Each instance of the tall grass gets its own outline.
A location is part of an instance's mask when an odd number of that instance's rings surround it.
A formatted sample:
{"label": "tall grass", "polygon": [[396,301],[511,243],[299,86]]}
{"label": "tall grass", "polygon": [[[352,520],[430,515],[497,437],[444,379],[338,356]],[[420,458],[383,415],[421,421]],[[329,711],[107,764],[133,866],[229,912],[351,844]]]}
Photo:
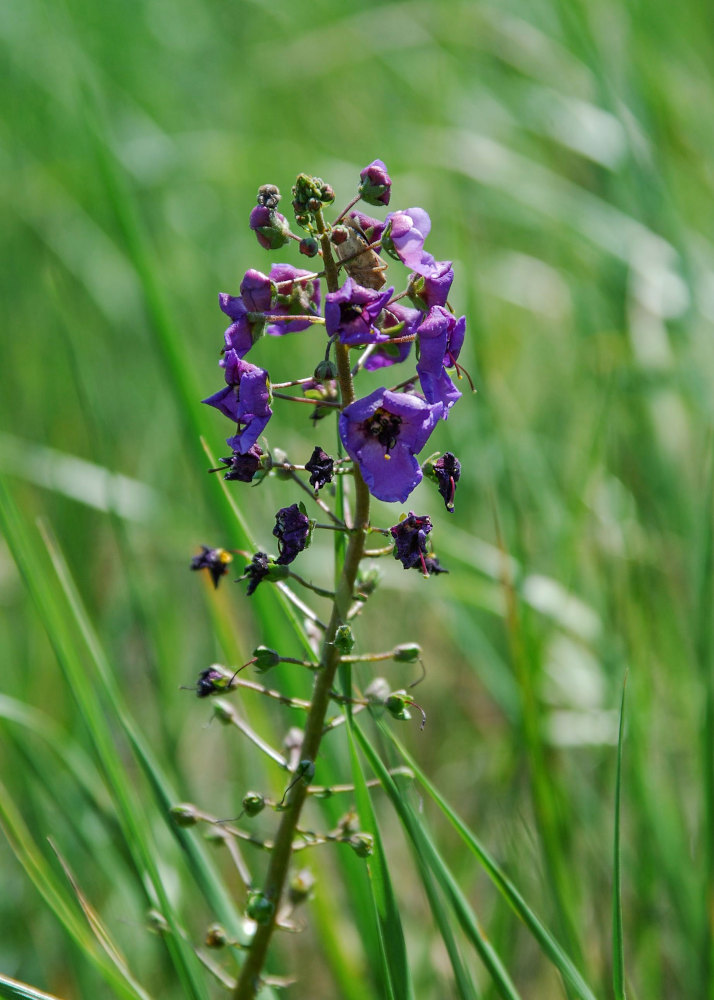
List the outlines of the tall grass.
{"label": "tall grass", "polygon": [[[4,64],[2,138],[4,381],[0,404],[2,497],[0,767],[0,995],[217,996],[202,940],[212,920],[241,936],[244,895],[227,854],[167,819],[171,803],[198,800],[218,816],[235,816],[249,787],[280,797],[282,776],[180,688],[211,663],[242,664],[259,638],[296,657],[306,648],[299,621],[271,591],[248,604],[238,587],[204,590],[186,568],[199,543],[241,547],[268,538],[281,495],[274,483],[226,496],[210,476],[200,437],[218,449],[216,423],[196,403],[214,387],[219,290],[232,291],[258,257],[244,217],[259,184],[313,169],[343,191],[375,155],[387,161],[402,205],[424,204],[433,215],[432,252],[456,263],[458,308],[469,316],[465,359],[479,390],[440,431],[435,447],[451,447],[465,465],[455,515],[434,514],[440,557],[452,572],[425,585],[389,564],[368,628],[384,648],[403,640],[406,622],[424,648],[426,729],[363,726],[359,716],[322,764],[332,782],[355,781],[358,809],[380,844],[370,873],[352,854],[322,848],[309,858],[319,881],[300,936],[283,937],[271,957],[271,973],[300,979],[286,995],[363,998],[409,995],[398,965],[409,966],[413,996],[613,996],[711,997],[712,788],[711,387],[712,290],[711,59],[707,11],[699,5],[597,3],[492,5],[465,2],[220,4],[210,0],[115,2],[11,0],[0,11]],[[267,739],[289,726],[284,708],[244,700],[240,708]],[[301,455],[312,447],[312,430],[278,416],[271,438]],[[316,826],[333,827],[348,805],[334,796],[313,813]],[[300,345],[287,338],[275,379],[291,377]],[[284,669],[279,686],[292,697],[306,697],[309,681]],[[305,555],[316,577],[332,552],[316,546]],[[618,709],[628,672],[626,724],[618,753]],[[386,773],[407,760],[417,777],[409,784]],[[394,666],[395,685],[414,680],[407,666]],[[370,669],[358,664],[354,680],[366,687]],[[612,867],[616,816],[620,866]]]}

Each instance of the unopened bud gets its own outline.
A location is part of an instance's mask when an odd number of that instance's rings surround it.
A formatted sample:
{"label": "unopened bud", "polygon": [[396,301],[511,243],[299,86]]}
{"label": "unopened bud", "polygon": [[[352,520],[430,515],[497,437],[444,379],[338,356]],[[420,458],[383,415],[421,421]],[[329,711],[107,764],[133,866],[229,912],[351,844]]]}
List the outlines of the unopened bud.
{"label": "unopened bud", "polygon": [[280,662],[280,656],[276,651],[262,645],[257,647],[253,651],[253,656],[255,660],[254,666],[257,671],[264,672],[279,664]]}
{"label": "unopened bud", "polygon": [[229,940],[226,930],[219,923],[214,923],[207,928],[205,939],[205,944],[208,948],[219,949],[228,944]]}
{"label": "unopened bud", "polygon": [[338,372],[337,367],[332,361],[327,360],[323,360],[315,368],[313,376],[316,381],[323,382],[334,380],[337,376]]}
{"label": "unopened bud", "polygon": [[170,813],[177,825],[181,827],[189,827],[195,825],[199,822],[199,816],[198,811],[195,805],[188,803],[182,803],[174,806],[170,809]]}
{"label": "unopened bud", "polygon": [[390,200],[391,186],[391,181],[383,161],[376,159],[361,171],[360,175],[361,181],[358,190],[361,199],[371,205],[388,205]]}
{"label": "unopened bud", "polygon": [[373,853],[374,845],[374,839],[372,835],[364,832],[360,832],[351,837],[348,841],[349,845],[360,858],[367,858]]}
{"label": "unopened bud", "polygon": [[411,714],[406,705],[411,703],[406,691],[400,690],[390,693],[386,699],[384,705],[388,712],[396,719],[406,721],[411,720]]}
{"label": "unopened bud", "polygon": [[265,808],[265,800],[264,796],[256,792],[250,791],[243,797],[242,802],[243,810],[247,816],[252,817],[259,814]]}
{"label": "unopened bud", "polygon": [[276,209],[281,197],[280,192],[277,186],[272,184],[264,184],[258,189],[257,204],[268,207],[270,209]]}
{"label": "unopened bud", "polygon": [[342,244],[347,240],[349,233],[347,227],[341,225],[333,227],[330,236],[331,241],[336,247]]}
{"label": "unopened bud", "polygon": [[309,258],[317,256],[319,249],[319,242],[313,237],[306,237],[301,240],[299,246],[299,252]]}
{"label": "unopened bud", "polygon": [[350,626],[346,624],[341,624],[337,629],[335,633],[334,644],[341,654],[349,654],[354,647],[355,643],[354,635]]}
{"label": "unopened bud", "polygon": [[255,232],[259,243],[265,249],[272,250],[280,248],[290,241],[290,228],[287,219],[280,213],[264,205],[259,204],[251,212],[249,222],[250,228]]}
{"label": "unopened bud", "polygon": [[393,651],[393,659],[397,662],[403,662],[412,663],[417,661],[421,654],[421,647],[416,643],[399,644]]}
{"label": "unopened bud", "polygon": [[245,911],[247,916],[259,924],[268,924],[272,918],[275,908],[274,903],[261,891],[254,890],[249,893]]}

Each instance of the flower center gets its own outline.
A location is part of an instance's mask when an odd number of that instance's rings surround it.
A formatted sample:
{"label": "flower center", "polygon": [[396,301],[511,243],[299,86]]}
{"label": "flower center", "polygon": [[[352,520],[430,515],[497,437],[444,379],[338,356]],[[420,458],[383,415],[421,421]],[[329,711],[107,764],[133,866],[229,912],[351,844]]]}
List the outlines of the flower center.
{"label": "flower center", "polygon": [[367,436],[376,438],[385,449],[387,453],[396,445],[400,431],[402,421],[400,417],[380,408],[363,423],[361,427]]}

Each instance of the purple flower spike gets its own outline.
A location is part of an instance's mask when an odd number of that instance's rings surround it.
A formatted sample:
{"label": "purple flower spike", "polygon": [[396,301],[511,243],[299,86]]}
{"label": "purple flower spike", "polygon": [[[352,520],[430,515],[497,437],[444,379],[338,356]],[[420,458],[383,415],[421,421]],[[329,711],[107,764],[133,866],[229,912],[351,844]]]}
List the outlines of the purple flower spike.
{"label": "purple flower spike", "polygon": [[[298,279],[314,273],[288,264],[275,264],[271,267],[270,279],[278,289],[277,303],[270,309],[274,315],[318,315],[320,306],[320,284],[318,279],[310,281],[298,281]],[[275,336],[307,329],[311,324],[303,319],[269,324],[266,333]]]}
{"label": "purple flower spike", "polygon": [[287,219],[280,213],[266,205],[259,204],[251,211],[249,222],[251,230],[255,231],[259,244],[265,249],[270,250],[277,249],[285,245],[289,240],[290,227]]}
{"label": "purple flower spike", "polygon": [[276,515],[276,522],[273,532],[279,543],[279,556],[276,562],[280,565],[286,565],[292,562],[300,552],[307,546],[310,536],[310,520],[302,508],[296,503],[288,507],[279,509]]}
{"label": "purple flower spike", "polygon": [[383,292],[358,285],[350,276],[338,291],[326,295],[325,304],[325,319],[328,336],[337,336],[342,343],[352,347],[389,340],[388,335],[380,331],[376,325],[377,319],[394,292],[393,286]]}
{"label": "purple flower spike", "polygon": [[237,452],[247,453],[255,443],[270,419],[272,412],[270,405],[270,386],[267,371],[242,360],[234,350],[229,350],[220,363],[225,371],[226,387],[202,402],[215,407],[226,416],[238,424],[238,433],[226,441]]}
{"label": "purple flower spike", "polygon": [[[403,362],[407,357],[411,349],[411,342],[407,338],[414,336],[423,316],[419,310],[410,308],[399,303],[394,303],[385,309],[382,333],[389,335],[390,340],[378,345],[364,363],[365,370],[375,370]],[[392,342],[392,337],[400,342]]]}
{"label": "purple flower spike", "polygon": [[423,276],[416,273],[412,275],[408,291],[408,295],[414,305],[426,312],[433,306],[446,306],[448,296],[454,277],[453,267],[450,261],[435,262],[435,271],[429,276]]}
{"label": "purple flower spike", "polygon": [[441,265],[437,263],[432,255],[424,251],[424,242],[430,231],[431,226],[428,214],[421,208],[415,207],[399,212],[391,213],[386,221],[391,224],[388,238],[384,240],[385,248],[393,251],[400,260],[412,270],[424,276],[432,276],[437,272]]}
{"label": "purple flower spike", "polygon": [[373,205],[389,205],[391,189],[391,180],[387,172],[386,166],[382,160],[376,159],[360,172],[361,183],[359,187],[359,194],[363,201]]}
{"label": "purple flower spike", "polygon": [[345,408],[339,417],[339,435],[350,457],[357,462],[370,492],[378,499],[390,502],[404,502],[421,480],[422,473],[415,455],[422,449],[443,412],[442,404],[432,405],[419,396],[379,388],[365,398],[356,401]]}
{"label": "purple flower spike", "polygon": [[428,515],[418,516],[410,511],[408,516],[403,518],[398,524],[390,528],[390,532],[395,541],[394,557],[402,562],[404,569],[419,568],[427,575],[425,560],[427,552],[427,535],[432,529],[432,522]]}
{"label": "purple flower spike", "polygon": [[443,306],[433,306],[418,328],[420,355],[417,370],[425,397],[431,403],[441,403],[444,407],[444,418],[446,418],[448,409],[460,398],[461,394],[444,370],[455,365],[464,341],[466,319],[462,317],[457,320]]}

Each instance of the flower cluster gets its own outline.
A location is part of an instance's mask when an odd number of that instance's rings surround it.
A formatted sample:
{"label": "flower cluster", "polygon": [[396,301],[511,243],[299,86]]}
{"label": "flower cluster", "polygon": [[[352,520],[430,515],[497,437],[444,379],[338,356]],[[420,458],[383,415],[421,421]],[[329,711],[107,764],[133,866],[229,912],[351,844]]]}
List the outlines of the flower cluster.
{"label": "flower cluster", "polygon": [[[456,318],[447,302],[454,276],[451,261],[437,261],[424,247],[432,225],[427,212],[417,207],[391,212],[381,221],[349,206],[331,227],[324,219],[322,210],[334,200],[334,190],[320,179],[300,174],[292,193],[296,222],[309,236],[301,238],[292,233],[286,217],[277,210],[281,194],[275,185],[263,185],[249,220],[261,246],[271,251],[282,247],[293,237],[304,254],[326,256],[325,238],[346,280],[322,297],[319,274],[284,263],[273,264],[268,275],[251,268],[245,273],[237,296],[220,293],[219,306],[231,321],[224,334],[223,368],[226,386],[205,400],[236,424],[236,433],[226,439],[234,454],[226,463],[225,478],[250,482],[260,468],[258,441],[272,414],[273,397],[267,370],[243,360],[264,334],[278,336],[323,327],[325,359],[317,366],[313,387],[301,378],[304,395],[315,399],[314,418],[325,416],[336,396],[323,372],[337,373],[329,357],[335,343],[360,352],[357,368],[366,372],[384,370],[407,361],[415,344],[416,375],[396,386],[375,389],[340,410],[339,439],[376,499],[403,503],[422,479],[422,469],[416,457],[441,419],[445,420],[461,393],[449,373],[462,373],[458,360],[465,336],[465,317]],[[376,159],[361,171],[357,197],[369,205],[388,206],[392,183],[384,162]],[[386,286],[384,272],[387,267],[383,254],[408,267],[405,291],[395,296],[395,285]],[[447,508],[453,511],[453,489],[459,476],[450,475]],[[317,407],[320,395],[327,399],[327,406]]]}

